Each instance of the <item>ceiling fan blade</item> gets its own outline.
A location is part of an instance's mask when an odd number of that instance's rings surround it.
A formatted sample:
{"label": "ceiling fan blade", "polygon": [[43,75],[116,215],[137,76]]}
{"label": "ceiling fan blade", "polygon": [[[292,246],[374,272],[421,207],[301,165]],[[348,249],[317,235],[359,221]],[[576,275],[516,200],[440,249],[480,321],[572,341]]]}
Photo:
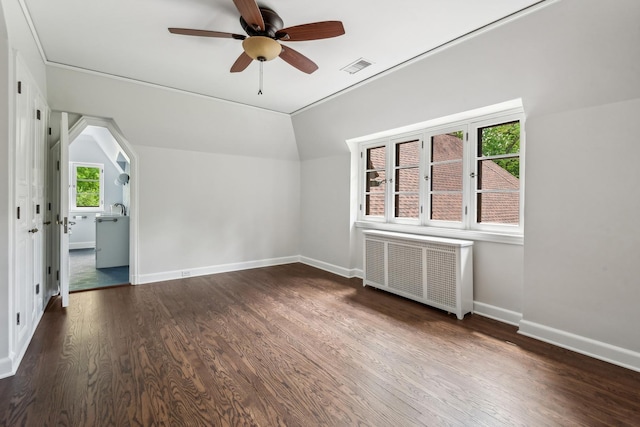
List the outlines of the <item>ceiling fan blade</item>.
{"label": "ceiling fan blade", "polygon": [[282,29],[276,32],[276,39],[281,39],[287,41],[302,41],[322,39],[336,37],[345,34],[345,30],[341,21],[323,21],[320,22],[305,24]]}
{"label": "ceiling fan blade", "polygon": [[264,21],[258,5],[255,0],[233,0],[235,5],[243,19],[250,25],[259,30],[264,31],[265,27]]}
{"label": "ceiling fan blade", "polygon": [[230,72],[234,73],[244,71],[253,60],[253,59],[244,52],[238,57],[238,58],[232,66]]}
{"label": "ceiling fan blade", "polygon": [[303,72],[310,74],[317,70],[318,66],[312,61],[308,58],[300,53],[292,49],[287,46],[282,46],[282,50],[279,56],[286,62]]}
{"label": "ceiling fan blade", "polygon": [[247,36],[242,35],[223,32],[203,30],[192,29],[178,28],[168,28],[169,32],[176,34],[186,35],[193,36],[210,37],[219,38],[231,38],[239,40],[244,40]]}

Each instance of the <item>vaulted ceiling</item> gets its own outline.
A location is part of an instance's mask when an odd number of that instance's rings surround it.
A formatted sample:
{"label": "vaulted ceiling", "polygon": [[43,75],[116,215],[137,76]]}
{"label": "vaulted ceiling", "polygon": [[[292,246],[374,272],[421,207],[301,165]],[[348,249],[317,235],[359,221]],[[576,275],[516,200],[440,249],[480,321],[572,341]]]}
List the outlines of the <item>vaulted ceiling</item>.
{"label": "vaulted ceiling", "polygon": [[[314,61],[320,68],[311,74],[303,73],[279,58],[263,63],[263,95],[258,95],[260,71],[259,62],[253,61],[243,72],[231,73],[229,69],[243,51],[241,41],[229,38],[199,37],[171,34],[167,28],[176,27],[218,31],[245,35],[239,20],[240,15],[232,0],[111,0],[107,1],[47,0],[20,0],[45,61],[50,64],[70,67],[153,84],[285,113],[291,113],[398,66],[435,48],[541,2],[537,0],[402,0],[393,2],[380,0],[324,0],[320,1],[286,0],[268,0],[258,4],[276,11],[284,21],[285,27],[320,21],[341,20],[346,33],[339,37],[312,41],[282,42]],[[354,75],[340,69],[362,58],[373,64]],[[461,62],[460,67],[470,66]]]}

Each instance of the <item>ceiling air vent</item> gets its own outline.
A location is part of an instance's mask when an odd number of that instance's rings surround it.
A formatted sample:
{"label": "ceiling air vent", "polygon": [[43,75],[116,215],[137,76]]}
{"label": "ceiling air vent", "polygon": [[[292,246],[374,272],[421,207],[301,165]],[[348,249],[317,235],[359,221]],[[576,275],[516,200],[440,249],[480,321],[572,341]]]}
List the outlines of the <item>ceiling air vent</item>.
{"label": "ceiling air vent", "polygon": [[360,58],[354,62],[342,68],[341,70],[346,72],[350,74],[354,74],[358,72],[371,65],[372,65],[372,62],[367,60],[363,58]]}

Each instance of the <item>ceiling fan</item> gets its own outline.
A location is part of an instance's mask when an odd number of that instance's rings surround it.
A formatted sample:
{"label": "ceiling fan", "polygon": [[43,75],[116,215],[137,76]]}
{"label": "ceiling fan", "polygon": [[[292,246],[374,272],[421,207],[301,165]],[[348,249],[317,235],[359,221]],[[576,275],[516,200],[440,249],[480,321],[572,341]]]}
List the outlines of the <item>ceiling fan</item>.
{"label": "ceiling fan", "polygon": [[221,38],[229,38],[241,40],[244,51],[231,67],[231,73],[240,72],[246,69],[253,60],[263,62],[279,57],[300,71],[310,74],[317,70],[318,66],[310,59],[287,46],[282,45],[279,41],[306,41],[337,37],[345,33],[342,21],[323,21],[284,28],[284,22],[275,11],[266,7],[260,7],[255,0],[233,0],[240,14],[240,24],[248,36],[237,34],[215,31],[179,28],[169,28],[169,33],[194,36]]}

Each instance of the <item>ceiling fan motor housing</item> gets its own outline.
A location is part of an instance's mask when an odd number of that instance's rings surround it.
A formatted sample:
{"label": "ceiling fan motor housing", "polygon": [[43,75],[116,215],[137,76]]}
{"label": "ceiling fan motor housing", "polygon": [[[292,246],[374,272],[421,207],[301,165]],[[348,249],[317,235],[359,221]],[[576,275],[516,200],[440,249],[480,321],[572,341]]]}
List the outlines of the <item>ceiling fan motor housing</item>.
{"label": "ceiling fan motor housing", "polygon": [[263,36],[275,39],[277,31],[281,30],[284,26],[283,20],[280,17],[276,12],[268,8],[260,7],[260,11],[264,20],[265,28],[263,29],[257,29],[245,21],[244,18],[240,17],[240,22],[242,27],[249,36]]}

